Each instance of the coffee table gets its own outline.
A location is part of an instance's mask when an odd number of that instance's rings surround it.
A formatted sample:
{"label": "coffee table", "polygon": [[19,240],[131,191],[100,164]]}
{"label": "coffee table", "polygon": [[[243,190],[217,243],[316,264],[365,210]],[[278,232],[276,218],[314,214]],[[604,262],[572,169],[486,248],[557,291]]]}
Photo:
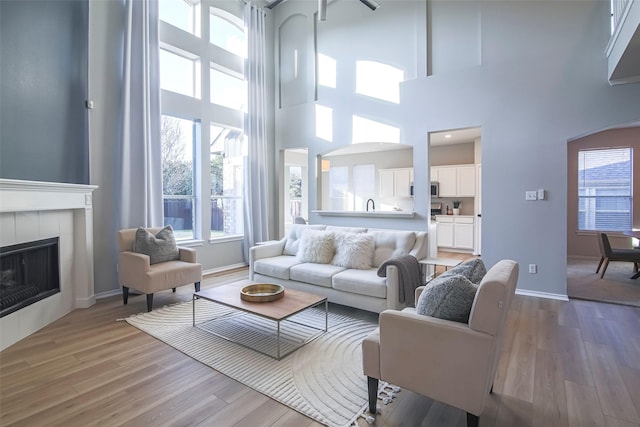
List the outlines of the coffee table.
{"label": "coffee table", "polygon": [[[268,302],[249,302],[241,299],[240,290],[247,285],[257,283],[247,280],[200,291],[193,293],[193,326],[197,328],[196,321],[196,299],[202,299],[229,307],[239,312],[206,322],[207,323],[222,321],[231,316],[244,313],[264,319],[275,322],[275,354],[261,350],[224,333],[208,329],[201,329],[220,337],[279,360],[317,338],[328,330],[328,305],[327,298],[309,293],[285,288],[284,296],[276,301]],[[292,322],[313,330],[313,334],[293,345],[289,345],[288,351],[281,351],[282,340],[281,325],[284,321]],[[321,305],[324,304],[325,314],[324,329],[296,321],[291,317],[308,309]]]}

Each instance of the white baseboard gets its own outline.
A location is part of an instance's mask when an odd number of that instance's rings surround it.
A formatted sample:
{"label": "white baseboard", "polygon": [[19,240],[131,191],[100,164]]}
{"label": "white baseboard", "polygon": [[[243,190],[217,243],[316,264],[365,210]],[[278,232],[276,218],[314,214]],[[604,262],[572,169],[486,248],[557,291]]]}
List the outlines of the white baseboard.
{"label": "white baseboard", "polygon": [[567,295],[552,293],[528,290],[516,289],[516,295],[532,296],[542,298],[558,300],[565,301],[570,301]]}
{"label": "white baseboard", "polygon": [[102,292],[95,295],[95,299],[100,299],[122,294],[122,290],[123,289],[119,288],[113,290]]}
{"label": "white baseboard", "polygon": [[247,267],[249,265],[244,263],[243,263],[239,263],[237,264],[231,265],[210,269],[203,271],[203,276],[210,274],[223,272],[239,268]]}

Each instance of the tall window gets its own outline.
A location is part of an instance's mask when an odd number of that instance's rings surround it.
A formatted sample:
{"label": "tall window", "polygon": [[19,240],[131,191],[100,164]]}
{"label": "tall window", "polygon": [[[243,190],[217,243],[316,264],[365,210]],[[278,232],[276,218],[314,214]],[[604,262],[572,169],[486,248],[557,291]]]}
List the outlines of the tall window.
{"label": "tall window", "polygon": [[211,215],[211,237],[218,237],[243,234],[243,219],[242,200],[244,163],[246,148],[246,139],[241,131],[222,127],[212,124],[211,129],[212,142],[210,144],[210,184],[211,193],[210,197]]}
{"label": "tall window", "polygon": [[247,150],[247,142],[243,130],[244,116],[247,103],[247,93],[243,67],[246,54],[246,42],[245,29],[241,19],[243,6],[242,2],[229,2],[221,0],[160,0],[160,66],[162,122],[164,223],[173,225],[178,239],[186,240],[242,238],[243,232],[243,210],[242,197],[244,189],[243,175]]}
{"label": "tall window", "polygon": [[614,231],[630,230],[632,226],[632,169],[632,148],[627,148],[584,150],[578,152],[578,195],[579,199],[578,218],[578,229],[583,230]]}
{"label": "tall window", "polygon": [[173,226],[177,239],[194,239],[194,183],[195,179],[194,162],[194,152],[195,142],[199,133],[199,124],[194,121],[163,115],[161,133],[162,153],[163,190],[164,212],[164,224]]}

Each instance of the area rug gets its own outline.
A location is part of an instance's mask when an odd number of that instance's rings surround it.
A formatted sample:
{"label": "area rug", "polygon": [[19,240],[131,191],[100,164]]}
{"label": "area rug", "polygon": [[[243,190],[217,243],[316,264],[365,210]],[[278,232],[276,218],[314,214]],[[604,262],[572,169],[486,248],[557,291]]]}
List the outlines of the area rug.
{"label": "area rug", "polygon": [[[362,372],[361,342],[377,325],[377,315],[345,307],[330,305],[327,332],[278,361],[268,356],[211,334],[205,329],[222,320],[228,333],[234,329],[242,336],[245,332],[252,343],[260,344],[261,336],[271,335],[271,340],[264,339],[272,344],[275,325],[251,315],[237,315],[237,311],[203,300],[196,300],[196,327],[192,326],[192,302],[177,304],[126,318],[128,323],[151,335],[193,358],[261,393],[327,426],[351,426],[367,407],[367,381]],[[303,326],[284,321],[280,329],[286,341],[303,340],[308,331]],[[324,309],[311,309],[301,313],[297,320],[304,324],[314,324],[324,328],[325,314]]]}
{"label": "area rug", "polygon": [[600,274],[595,273],[599,259],[583,259],[569,258],[567,268],[567,291],[569,298],[573,298],[640,307],[640,279],[631,279],[633,272],[633,263],[627,262],[611,262],[606,271],[604,278],[600,280]]}

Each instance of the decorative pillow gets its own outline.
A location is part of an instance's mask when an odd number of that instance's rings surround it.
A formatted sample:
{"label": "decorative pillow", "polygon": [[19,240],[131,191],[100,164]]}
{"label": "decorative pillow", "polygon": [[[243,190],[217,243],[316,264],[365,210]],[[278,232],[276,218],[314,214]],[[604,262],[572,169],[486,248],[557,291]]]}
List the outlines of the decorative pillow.
{"label": "decorative pillow", "polygon": [[136,232],[133,248],[135,252],[145,254],[150,257],[150,264],[154,264],[179,259],[179,250],[177,246],[172,227],[169,225],[162,229],[155,235],[144,228],[138,228]]}
{"label": "decorative pillow", "polygon": [[284,255],[291,255],[295,256],[297,254],[301,237],[303,233],[307,230],[311,229],[318,230],[324,230],[326,226],[324,225],[315,225],[297,224],[293,224],[290,229],[287,238],[283,252]]}
{"label": "decorative pillow", "polygon": [[471,282],[464,276],[457,274],[458,275],[440,276],[428,283],[420,296],[416,305],[416,313],[433,317],[465,323],[468,323],[470,313],[478,286]]}
{"label": "decorative pillow", "polygon": [[299,261],[323,264],[327,264],[331,262],[334,256],[334,237],[333,233],[322,230],[318,230],[308,229],[303,232],[299,244],[298,250],[296,256]]}
{"label": "decorative pillow", "polygon": [[471,282],[475,284],[479,284],[484,276],[487,272],[484,262],[480,258],[476,258],[464,262],[455,267],[452,268],[444,273],[440,277],[445,277],[457,275],[462,275],[466,278]]}
{"label": "decorative pillow", "polygon": [[335,239],[336,253],[331,264],[347,268],[362,269],[370,269],[373,261],[373,256],[375,248],[375,241],[373,235],[362,233],[336,233]]}

